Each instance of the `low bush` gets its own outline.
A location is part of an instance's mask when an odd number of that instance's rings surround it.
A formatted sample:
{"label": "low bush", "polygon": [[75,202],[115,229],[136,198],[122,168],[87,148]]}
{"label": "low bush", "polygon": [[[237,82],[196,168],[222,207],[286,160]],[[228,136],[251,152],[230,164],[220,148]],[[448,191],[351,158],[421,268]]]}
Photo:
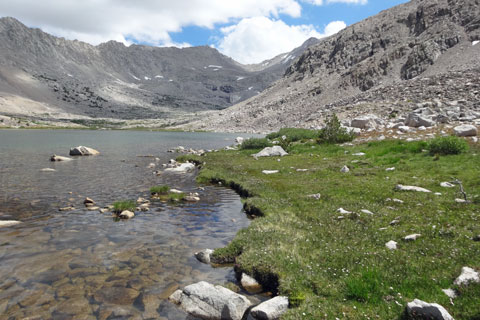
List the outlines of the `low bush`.
{"label": "low bush", "polygon": [[468,150],[468,145],[466,141],[460,138],[453,136],[448,136],[446,137],[438,137],[430,141],[427,146],[428,151],[432,155],[451,155],[460,154]]}
{"label": "low bush", "polygon": [[120,213],[123,211],[127,210],[131,211],[135,211],[136,205],[134,201],[130,200],[121,200],[123,201],[118,201],[113,203],[113,212],[116,213]]}
{"label": "low bush", "polygon": [[240,149],[244,150],[251,149],[262,149],[266,147],[271,147],[272,143],[266,138],[250,138],[246,140],[240,145]]}
{"label": "low bush", "polygon": [[342,127],[341,124],[336,115],[334,115],[328,119],[324,128],[320,130],[319,137],[317,141],[320,143],[341,143],[353,141],[356,135],[352,132],[348,132],[347,128]]}

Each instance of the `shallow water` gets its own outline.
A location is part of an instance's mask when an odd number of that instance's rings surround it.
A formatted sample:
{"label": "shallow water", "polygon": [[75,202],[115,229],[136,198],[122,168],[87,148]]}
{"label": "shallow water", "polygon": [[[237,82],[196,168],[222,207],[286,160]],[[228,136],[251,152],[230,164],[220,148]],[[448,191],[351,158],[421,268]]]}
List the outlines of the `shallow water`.
{"label": "shallow water", "polygon": [[[192,254],[199,249],[221,247],[228,243],[238,230],[249,225],[239,198],[232,190],[211,186],[200,187],[194,183],[195,173],[181,174],[167,173],[157,176],[147,166],[153,162],[158,166],[176,155],[165,152],[179,145],[196,149],[217,149],[233,143],[235,135],[224,134],[122,131],[0,130],[0,220],[21,220],[23,224],[0,229],[0,319],[42,318],[47,319],[143,319],[152,318],[187,319],[185,315],[164,299],[177,288],[201,280],[219,284],[235,279],[231,268],[214,269],[197,261]],[[148,212],[137,212],[135,218],[127,221],[115,221],[110,214],[87,210],[83,204],[84,197],[91,197],[101,208],[122,199],[147,198],[150,186],[164,184],[183,191],[194,191],[200,194],[201,202],[176,206],[153,201]],[[50,162],[49,157],[53,154],[68,156],[69,147],[84,145],[98,149],[102,154],[92,157],[78,157],[69,162]],[[75,207],[73,211],[61,212],[57,209],[71,205]],[[55,172],[42,172],[41,168],[54,168]]]}

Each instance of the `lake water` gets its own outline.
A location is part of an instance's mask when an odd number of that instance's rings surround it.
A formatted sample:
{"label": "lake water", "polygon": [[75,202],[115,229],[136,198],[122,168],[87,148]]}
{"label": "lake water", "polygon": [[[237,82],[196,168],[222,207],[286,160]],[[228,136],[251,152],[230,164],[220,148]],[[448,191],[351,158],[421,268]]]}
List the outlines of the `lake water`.
{"label": "lake water", "polygon": [[[0,130],[0,220],[22,220],[20,225],[0,229],[0,319],[146,319],[150,318],[183,319],[188,317],[165,299],[177,288],[203,280],[219,284],[235,279],[231,268],[214,268],[200,263],[192,255],[200,249],[222,247],[232,239],[238,230],[249,225],[239,198],[232,190],[213,186],[199,187],[195,182],[195,172],[185,174],[165,173],[157,177],[148,166],[152,161],[158,166],[176,156],[165,151],[180,145],[197,149],[217,149],[233,144],[236,135],[226,134],[123,131],[24,130]],[[163,184],[188,192],[199,192],[201,200],[197,203],[173,205],[153,201],[148,212],[137,212],[135,218],[125,221],[115,221],[111,214],[87,210],[83,204],[84,197],[91,197],[101,208],[123,199],[149,198],[149,187]],[[70,147],[84,145],[100,150],[101,154],[93,157],[78,157],[69,162],[49,162],[51,154],[68,156]],[[73,205],[74,211],[60,212],[59,208]],[[55,172],[43,172],[42,168],[53,168]]]}

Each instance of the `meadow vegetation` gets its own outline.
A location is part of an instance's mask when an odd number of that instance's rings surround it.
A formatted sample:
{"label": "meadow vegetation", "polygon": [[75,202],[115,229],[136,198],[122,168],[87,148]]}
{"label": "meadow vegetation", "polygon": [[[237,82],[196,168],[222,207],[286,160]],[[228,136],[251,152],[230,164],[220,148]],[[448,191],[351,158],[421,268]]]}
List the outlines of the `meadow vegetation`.
{"label": "meadow vegetation", "polygon": [[[289,296],[292,307],[284,319],[401,319],[407,303],[416,298],[443,305],[455,319],[480,319],[480,284],[472,284],[467,287],[456,287],[452,284],[464,265],[480,270],[480,243],[471,239],[480,233],[480,169],[479,148],[473,146],[454,156],[432,150],[434,143],[420,142],[385,141],[345,146],[307,140],[289,145],[289,156],[255,159],[250,155],[260,150],[246,149],[209,153],[203,157],[188,156],[198,163],[203,163],[198,179],[199,183],[218,183],[235,188],[242,196],[247,213],[256,216],[248,228],[241,230],[228,246],[214,250],[213,261],[234,263],[238,269],[253,276],[272,292]],[[471,203],[458,203],[454,200],[461,197],[458,187],[444,188],[439,184],[454,178],[461,181]],[[431,193],[395,191],[396,184],[419,186],[431,190]],[[459,294],[452,304],[442,289],[455,288]],[[415,233],[422,234],[416,241],[403,241],[403,237]],[[391,240],[398,242],[398,250],[386,249],[385,244]],[[280,170],[277,174],[264,175],[261,170]],[[347,174],[339,171],[345,164],[351,169]],[[336,212],[340,207],[352,213],[346,215]],[[311,194],[321,194],[318,201]],[[373,215],[360,211],[369,210]]]}

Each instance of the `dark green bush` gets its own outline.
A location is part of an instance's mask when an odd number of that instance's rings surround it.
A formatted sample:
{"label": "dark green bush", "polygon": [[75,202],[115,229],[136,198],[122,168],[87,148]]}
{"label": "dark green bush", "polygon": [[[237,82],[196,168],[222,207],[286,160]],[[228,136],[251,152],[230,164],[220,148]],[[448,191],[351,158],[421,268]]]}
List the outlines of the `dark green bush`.
{"label": "dark green bush", "polygon": [[427,146],[427,149],[431,155],[449,155],[460,154],[468,150],[468,145],[466,141],[462,139],[455,136],[448,136],[446,137],[438,137],[430,141]]}
{"label": "dark green bush", "polygon": [[253,149],[262,149],[266,147],[271,147],[272,143],[266,138],[252,138],[245,140],[240,146],[241,151],[242,150]]}
{"label": "dark green bush", "polygon": [[319,138],[318,137],[318,131],[314,130],[305,129],[297,128],[283,128],[276,132],[270,133],[270,134],[266,136],[266,138],[271,140],[279,138],[281,139],[284,136],[286,136],[287,140],[291,142],[313,139]]}
{"label": "dark green bush", "polygon": [[349,132],[346,128],[342,127],[341,124],[336,115],[334,115],[328,119],[324,128],[320,130],[319,137],[317,141],[320,143],[342,143],[351,141],[355,138],[355,134],[353,132]]}

